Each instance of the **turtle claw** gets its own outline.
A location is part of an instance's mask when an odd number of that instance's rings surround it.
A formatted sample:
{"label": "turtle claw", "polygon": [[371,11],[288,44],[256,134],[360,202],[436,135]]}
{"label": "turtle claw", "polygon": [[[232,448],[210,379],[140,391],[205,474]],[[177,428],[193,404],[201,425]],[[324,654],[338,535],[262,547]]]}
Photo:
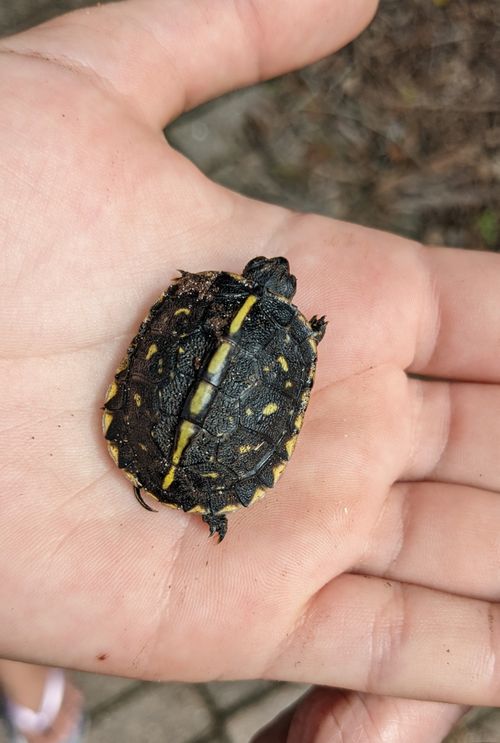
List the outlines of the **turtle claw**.
{"label": "turtle claw", "polygon": [[142,497],[141,493],[141,489],[140,486],[136,485],[134,487],[134,493],[136,498],[141,505],[147,510],[153,512],[158,512],[154,509],[147,504]]}
{"label": "turtle claw", "polygon": [[309,323],[314,335],[316,342],[319,343],[323,338],[326,330],[327,322],[325,316],[318,318],[315,314],[311,319]]}
{"label": "turtle claw", "polygon": [[211,536],[218,532],[219,538],[219,543],[223,540],[225,535],[227,531],[227,517],[224,515],[216,515],[212,513],[209,513],[202,516],[202,520],[209,525],[210,535]]}

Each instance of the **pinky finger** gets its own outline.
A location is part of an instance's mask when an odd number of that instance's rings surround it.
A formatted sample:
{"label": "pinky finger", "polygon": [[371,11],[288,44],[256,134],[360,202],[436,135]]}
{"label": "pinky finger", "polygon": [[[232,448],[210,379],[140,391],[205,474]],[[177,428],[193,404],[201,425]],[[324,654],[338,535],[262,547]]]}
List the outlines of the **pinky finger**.
{"label": "pinky finger", "polygon": [[342,743],[346,741],[362,741],[366,743],[423,743],[440,743],[468,708],[460,705],[411,700],[321,687],[317,687],[272,722],[253,739],[251,743]]}

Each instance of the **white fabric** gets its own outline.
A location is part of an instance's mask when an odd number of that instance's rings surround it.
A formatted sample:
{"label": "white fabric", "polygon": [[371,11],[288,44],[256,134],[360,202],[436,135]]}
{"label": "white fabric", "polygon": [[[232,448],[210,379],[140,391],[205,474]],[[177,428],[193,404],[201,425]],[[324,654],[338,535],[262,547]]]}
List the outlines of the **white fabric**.
{"label": "white fabric", "polygon": [[64,695],[65,685],[64,672],[60,669],[50,669],[47,678],[39,710],[35,711],[22,705],[13,702],[9,699],[6,699],[7,714],[13,726],[23,734],[41,734],[51,727],[56,719],[61,707]]}

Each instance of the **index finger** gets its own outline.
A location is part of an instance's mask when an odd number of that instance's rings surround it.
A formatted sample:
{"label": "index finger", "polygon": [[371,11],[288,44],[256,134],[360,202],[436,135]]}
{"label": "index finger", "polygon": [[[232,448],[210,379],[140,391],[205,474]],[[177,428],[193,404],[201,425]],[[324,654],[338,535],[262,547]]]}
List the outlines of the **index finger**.
{"label": "index finger", "polygon": [[[323,385],[380,364],[391,364],[421,375],[475,382],[500,382],[500,255],[487,252],[428,247],[398,236],[314,215],[300,215],[285,213],[266,246],[268,252],[287,255],[298,280],[297,304],[306,315],[326,314],[330,324],[319,352],[318,383]],[[268,206],[254,204],[251,210],[255,225],[265,223]]]}

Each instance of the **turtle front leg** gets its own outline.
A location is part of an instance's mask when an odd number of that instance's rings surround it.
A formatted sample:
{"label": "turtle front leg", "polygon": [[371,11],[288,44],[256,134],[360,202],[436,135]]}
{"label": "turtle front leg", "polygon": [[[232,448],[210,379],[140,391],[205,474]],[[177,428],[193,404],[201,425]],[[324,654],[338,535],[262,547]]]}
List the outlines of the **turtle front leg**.
{"label": "turtle front leg", "polygon": [[318,344],[323,338],[326,330],[327,322],[325,315],[319,318],[315,315],[310,321],[310,326],[313,331],[314,337]]}
{"label": "turtle front leg", "polygon": [[209,513],[202,516],[203,521],[208,524],[210,531],[210,536],[217,532],[219,536],[219,543],[223,540],[225,535],[227,531],[227,518],[224,514],[218,515],[211,513]]}

